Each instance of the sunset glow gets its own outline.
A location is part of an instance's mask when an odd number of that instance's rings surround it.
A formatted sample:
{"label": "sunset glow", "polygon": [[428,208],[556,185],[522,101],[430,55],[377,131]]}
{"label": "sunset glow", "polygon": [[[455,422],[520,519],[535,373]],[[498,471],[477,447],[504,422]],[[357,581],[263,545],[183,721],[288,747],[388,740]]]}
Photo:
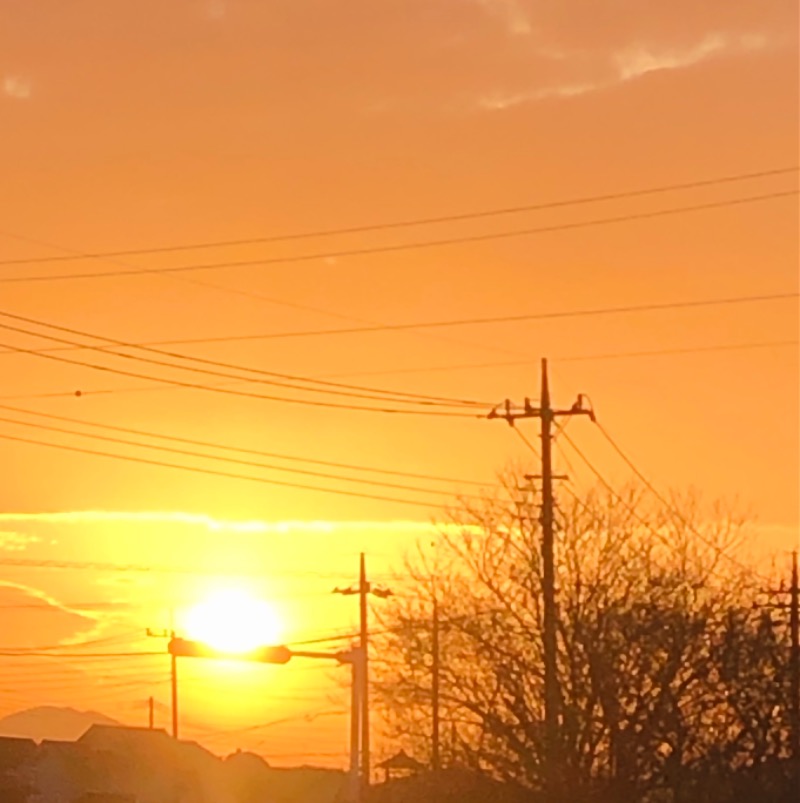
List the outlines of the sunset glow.
{"label": "sunset glow", "polygon": [[[564,747],[556,778],[587,768],[586,795],[613,779],[614,802],[651,779],[650,798],[667,795],[667,780],[651,767],[620,781],[640,757],[679,768],[684,743],[687,774],[703,775],[694,753],[754,770],[792,752],[781,732],[756,753],[655,730],[637,744],[644,722],[699,721],[728,704],[711,688],[698,709],[676,697],[675,719],[650,703],[645,656],[672,655],[666,643],[639,643],[623,625],[663,601],[641,632],[660,640],[728,610],[741,610],[741,651],[754,610],[779,620],[787,611],[791,553],[800,549],[800,9],[797,0],[559,0],[289,0],[0,0],[0,454],[4,468],[0,517],[0,719],[40,708],[83,711],[201,745],[219,758],[250,751],[276,768],[310,766],[349,772],[359,724],[373,783],[399,751],[434,769],[434,719],[442,740],[439,756],[502,777],[531,758],[527,788]],[[697,558],[697,576],[718,584],[693,595],[710,609],[685,609],[639,558],[650,546],[669,572],[677,555]],[[766,693],[762,710],[717,726],[745,743],[756,723],[789,721]],[[693,665],[675,646],[674,664],[713,679],[711,650],[730,646],[723,623],[695,647],[708,666]],[[451,697],[470,690],[483,701],[518,700],[528,708],[500,716]],[[39,744],[75,738],[46,712],[31,732]],[[743,705],[784,666],[741,673]],[[606,601],[620,630],[574,646],[590,624],[608,622]],[[620,683],[583,690],[597,680],[588,649]],[[721,803],[686,786],[672,798]],[[524,732],[525,739],[520,757],[501,745]],[[619,575],[636,593],[627,598],[610,581]],[[243,803],[210,790],[214,803]],[[680,588],[697,588],[687,568]],[[503,527],[487,541],[486,521]]]}

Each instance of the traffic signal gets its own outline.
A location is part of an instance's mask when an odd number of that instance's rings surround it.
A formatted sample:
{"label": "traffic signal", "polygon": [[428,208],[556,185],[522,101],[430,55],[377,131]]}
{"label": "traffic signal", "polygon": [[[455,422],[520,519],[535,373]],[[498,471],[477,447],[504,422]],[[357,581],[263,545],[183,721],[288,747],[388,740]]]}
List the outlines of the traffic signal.
{"label": "traffic signal", "polygon": [[243,653],[232,653],[221,651],[201,642],[173,637],[170,641],[168,647],[169,654],[176,657],[190,657],[223,660],[229,660],[281,664],[285,664],[292,658],[292,652],[284,645],[259,647]]}

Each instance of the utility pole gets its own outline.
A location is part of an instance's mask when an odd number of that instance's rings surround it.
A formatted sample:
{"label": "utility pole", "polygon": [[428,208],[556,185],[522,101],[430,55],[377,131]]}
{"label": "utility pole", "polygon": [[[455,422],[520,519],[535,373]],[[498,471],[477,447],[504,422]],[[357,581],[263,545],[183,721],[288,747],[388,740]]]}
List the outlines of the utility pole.
{"label": "utility pole", "polygon": [[360,731],[362,798],[370,784],[370,737],[369,714],[368,633],[368,598],[370,594],[384,599],[391,595],[391,591],[383,588],[373,588],[367,578],[365,553],[360,553],[359,582],[356,588],[335,588],[333,593],[359,596],[359,618],[360,622],[359,637],[359,693]]}
{"label": "utility pole", "polygon": [[177,741],[179,736],[178,691],[177,666],[177,657],[171,654],[171,703],[172,725],[172,738]]}
{"label": "utility pole", "polygon": [[585,397],[581,394],[570,409],[554,409],[551,404],[547,360],[543,359],[541,365],[541,381],[540,404],[536,408],[527,397],[521,410],[514,408],[510,400],[506,400],[503,410],[493,409],[487,417],[501,419],[513,427],[518,419],[536,418],[540,420],[542,497],[541,519],[542,533],[542,575],[544,682],[545,735],[544,745],[545,763],[545,784],[548,791],[555,791],[559,774],[559,719],[560,695],[557,671],[557,616],[555,574],[555,530],[552,455],[553,423],[558,418],[585,414],[594,420],[594,414],[590,407],[585,406]]}
{"label": "utility pole", "polygon": [[800,590],[798,582],[798,553],[795,549],[792,558],[792,576],[790,592],[790,623],[791,645],[790,664],[791,686],[791,714],[790,718],[791,736],[791,748],[796,782],[800,785]]}
{"label": "utility pole", "polygon": [[150,696],[148,700],[148,728],[153,731],[154,728],[154,697]]}
{"label": "utility pole", "polygon": [[361,671],[361,687],[362,691],[361,710],[361,768],[364,787],[368,788],[370,784],[370,739],[369,716],[369,679],[368,628],[368,612],[367,597],[371,589],[366,574],[366,567],[365,554],[361,552],[360,557],[359,586],[360,631]]}
{"label": "utility pole", "polygon": [[360,746],[361,702],[361,665],[362,661],[359,647],[355,645],[350,649],[353,656],[351,667],[351,679],[350,746],[350,789],[349,800],[353,803],[361,803],[362,797],[361,793],[360,762],[359,754]]}
{"label": "utility pole", "polygon": [[436,593],[434,590],[433,601],[432,640],[432,738],[431,769],[435,774],[440,770],[440,719],[439,702],[440,680],[440,658],[438,602]]}
{"label": "utility pole", "polygon": [[[179,721],[178,710],[178,688],[177,665],[176,656],[171,654],[170,672],[171,686],[171,703],[172,735],[173,739],[178,740],[178,725]],[[175,640],[175,632],[173,628],[161,630],[155,630],[148,628],[145,634],[150,637]]]}
{"label": "utility pole", "polygon": [[[800,584],[798,580],[798,553],[796,549],[792,554],[791,582],[787,591],[782,581],[779,589],[763,591],[771,600],[761,604],[757,604],[756,607],[771,609],[789,610],[789,635],[790,639],[789,676],[790,681],[788,715],[789,725],[789,741],[793,776],[800,792]],[[790,601],[774,601],[774,597],[784,597],[788,593]]]}

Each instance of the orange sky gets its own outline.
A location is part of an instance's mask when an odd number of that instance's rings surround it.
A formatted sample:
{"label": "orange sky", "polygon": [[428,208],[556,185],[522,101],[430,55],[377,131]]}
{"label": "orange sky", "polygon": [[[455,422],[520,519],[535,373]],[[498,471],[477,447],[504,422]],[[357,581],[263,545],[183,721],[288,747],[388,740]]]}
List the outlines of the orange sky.
{"label": "orange sky", "polygon": [[[521,0],[293,0],[136,0],[0,0],[0,261],[287,234],[577,198],[793,166],[798,156],[797,4],[780,0],[534,3]],[[54,281],[3,282],[0,311],[133,342],[485,317],[798,291],[798,203],[790,197],[701,212],[447,247],[173,274],[58,280],[60,274],[268,259],[552,226],[796,189],[796,173],[702,189],[436,226],[165,255],[0,266],[0,279],[49,275]],[[569,405],[578,391],[590,394],[601,421],[659,488],[699,487],[708,498],[737,498],[759,521],[750,546],[756,552],[789,550],[798,540],[798,304],[788,301],[444,329],[175,346],[194,356],[367,386],[494,402],[538,393],[538,359],[551,357],[556,400]],[[328,593],[354,575],[358,550],[366,548],[376,574],[392,574],[400,552],[422,534],[436,510],[212,477],[4,441],[0,562],[56,560],[190,567],[201,575],[0,566],[9,623],[0,647],[48,645],[89,632],[139,650],[154,644],[123,641],[226,580],[212,574],[259,570],[248,582],[284,612],[288,640],[351,628],[355,606]],[[0,404],[108,424],[316,459],[482,482],[525,450],[500,422],[317,409],[174,387],[6,352]],[[6,658],[1,666],[4,712],[41,701],[96,707],[129,722],[145,718],[137,706],[167,670],[155,660],[144,682],[131,667],[108,661],[109,687],[88,689],[82,676],[48,674],[46,660]],[[332,717],[208,740],[217,748],[255,747],[268,753],[340,753],[347,737],[344,719]],[[337,673],[323,669],[269,671],[256,722],[342,707],[327,698]],[[253,709],[222,713],[207,701],[219,697],[214,672],[200,668],[185,711],[188,736],[254,725]],[[610,480],[626,481],[631,474],[589,422],[574,421],[569,433]],[[0,434],[137,455],[144,452],[0,421]],[[768,347],[618,359],[572,358],[757,343],[784,343]],[[176,372],[76,351],[67,356],[156,376]],[[0,345],[39,350],[53,343],[0,328]],[[341,482],[239,468],[245,473],[340,488]],[[368,493],[441,501],[447,496],[347,485]],[[59,602],[91,605],[97,622],[60,610]],[[592,475],[571,455],[576,486],[588,487]],[[31,594],[46,594],[49,613],[27,609]],[[2,410],[0,417],[49,422]],[[431,481],[393,480],[430,489]],[[448,493],[468,486],[438,483]]]}

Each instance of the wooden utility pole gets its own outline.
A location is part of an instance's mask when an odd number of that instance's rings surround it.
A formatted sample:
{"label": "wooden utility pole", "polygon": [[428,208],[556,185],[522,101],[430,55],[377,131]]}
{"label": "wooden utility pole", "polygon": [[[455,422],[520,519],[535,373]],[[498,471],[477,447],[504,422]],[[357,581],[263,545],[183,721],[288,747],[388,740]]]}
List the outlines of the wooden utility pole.
{"label": "wooden utility pole", "polygon": [[542,497],[541,522],[542,527],[543,587],[543,633],[545,692],[545,728],[549,757],[554,757],[558,736],[558,724],[560,696],[557,673],[557,621],[554,552],[554,505],[552,467],[552,431],[553,413],[550,397],[547,364],[543,361],[542,367],[540,416],[541,425]]}
{"label": "wooden utility pole", "polygon": [[792,562],[792,576],[790,592],[790,620],[791,652],[790,656],[791,698],[790,708],[791,748],[797,783],[800,784],[800,590],[798,582],[798,552],[794,550]]}
{"label": "wooden utility pole", "polygon": [[370,585],[367,579],[365,554],[361,552],[360,557],[359,584],[360,629],[361,672],[361,769],[364,786],[369,788],[370,780],[370,739],[369,716],[369,700],[368,609],[367,598],[370,591]]}
{"label": "wooden utility pole", "polygon": [[492,410],[488,417],[503,419],[512,427],[518,419],[540,418],[542,501],[540,522],[542,527],[542,575],[544,686],[545,736],[544,744],[545,762],[545,783],[549,792],[554,793],[558,787],[559,767],[559,721],[560,695],[557,668],[557,616],[555,570],[555,532],[552,454],[552,426],[557,418],[585,414],[593,419],[594,415],[590,407],[584,406],[585,398],[581,394],[570,409],[554,409],[551,404],[547,360],[543,359],[541,365],[541,382],[540,403],[537,408],[526,397],[522,409],[515,409],[510,401],[506,401],[502,411]]}
{"label": "wooden utility pole", "polygon": [[154,697],[150,696],[148,700],[148,726],[150,730],[154,730]]}
{"label": "wooden utility pole", "polygon": [[[764,590],[770,601],[757,605],[757,607],[787,611],[789,615],[789,637],[790,643],[789,666],[789,697],[788,706],[789,740],[793,779],[800,793],[800,584],[798,580],[798,551],[793,551],[792,556],[791,580],[788,592],[782,581],[779,590]],[[784,601],[788,593],[789,600]]]}
{"label": "wooden utility pole", "polygon": [[[177,666],[176,656],[171,654],[170,670],[171,686],[171,707],[172,729],[172,736],[176,741],[178,738],[178,689]],[[148,628],[145,634],[149,637],[174,640],[175,636],[174,625],[168,630],[155,630]],[[155,705],[151,697],[151,706]],[[151,721],[153,716],[152,707],[151,709]]]}
{"label": "wooden utility pole", "polygon": [[371,594],[380,598],[388,598],[392,592],[384,588],[373,588],[367,578],[365,553],[360,553],[359,582],[356,588],[335,588],[333,593],[359,596],[359,610],[360,628],[359,649],[360,657],[358,670],[360,742],[360,768],[362,784],[362,798],[370,783],[370,730],[369,723],[368,636],[368,596]]}
{"label": "wooden utility pole", "polygon": [[353,657],[351,665],[351,679],[350,746],[350,789],[349,798],[352,803],[358,803],[362,800],[361,787],[359,749],[360,751],[361,701],[361,655],[359,646],[352,646],[351,653]]}
{"label": "wooden utility pole", "polygon": [[178,690],[177,667],[177,659],[175,655],[171,655],[171,703],[172,725],[172,736],[176,741],[179,737],[179,729],[178,725],[179,721],[178,708]]}
{"label": "wooden utility pole", "polygon": [[432,625],[432,693],[431,697],[432,711],[432,735],[431,768],[434,773],[438,772],[441,766],[440,757],[440,713],[439,709],[440,673],[439,615],[437,595],[434,591],[433,600]]}

